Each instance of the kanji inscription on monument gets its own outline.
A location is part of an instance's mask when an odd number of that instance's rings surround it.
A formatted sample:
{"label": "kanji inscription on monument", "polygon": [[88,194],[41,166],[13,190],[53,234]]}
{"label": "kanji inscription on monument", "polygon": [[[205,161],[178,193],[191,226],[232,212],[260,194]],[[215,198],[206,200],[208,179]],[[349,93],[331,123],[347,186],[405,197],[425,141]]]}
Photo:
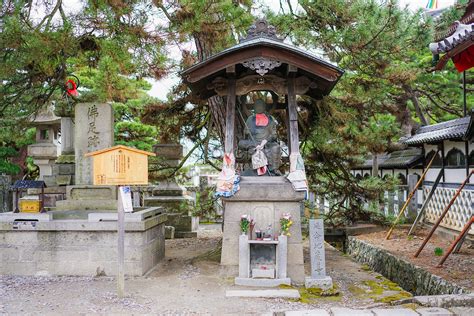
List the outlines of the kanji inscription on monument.
{"label": "kanji inscription on monument", "polygon": [[324,234],[324,223],[322,219],[310,219],[309,224],[310,249],[311,263],[311,276],[306,278],[305,283],[306,288],[314,287],[319,288],[326,290],[333,286],[332,279],[331,277],[326,275],[325,257]]}
{"label": "kanji inscription on monument", "polygon": [[315,220],[310,220],[310,243],[311,265],[311,274],[312,278],[326,277],[325,260],[324,235],[323,219],[317,219]]}
{"label": "kanji inscription on monument", "polygon": [[81,185],[93,184],[92,171],[92,163],[90,157],[84,157],[85,154],[113,146],[113,123],[114,121],[113,110],[110,104],[104,103],[78,103],[75,107],[75,129],[76,127],[74,146],[75,146],[76,178],[76,184]]}

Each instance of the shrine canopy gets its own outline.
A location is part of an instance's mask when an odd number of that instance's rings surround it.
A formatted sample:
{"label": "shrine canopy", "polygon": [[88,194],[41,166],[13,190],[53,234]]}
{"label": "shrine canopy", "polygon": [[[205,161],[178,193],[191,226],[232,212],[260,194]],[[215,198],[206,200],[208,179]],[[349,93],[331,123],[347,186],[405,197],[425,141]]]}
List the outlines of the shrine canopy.
{"label": "shrine canopy", "polygon": [[258,20],[249,28],[246,38],[241,38],[239,44],[229,48],[185,70],[181,74],[185,82],[191,89],[195,97],[205,100],[212,96],[217,95],[223,96],[228,94],[228,78],[235,78],[235,95],[244,95],[252,91],[263,90],[272,91],[281,95],[288,95],[287,77],[294,78],[296,95],[307,95],[316,99],[320,99],[329,94],[343,74],[343,70],[325,61],[306,50],[284,43],[282,39],[277,36],[275,28],[268,24],[266,20]]}
{"label": "shrine canopy", "polygon": [[[433,70],[442,70],[451,58],[458,72],[462,72],[474,67],[474,0],[470,0],[467,6],[464,14],[459,21],[455,21],[445,35],[437,39],[437,41],[429,45],[430,49],[435,57],[437,63]],[[440,58],[439,59],[440,54],[445,54]]]}

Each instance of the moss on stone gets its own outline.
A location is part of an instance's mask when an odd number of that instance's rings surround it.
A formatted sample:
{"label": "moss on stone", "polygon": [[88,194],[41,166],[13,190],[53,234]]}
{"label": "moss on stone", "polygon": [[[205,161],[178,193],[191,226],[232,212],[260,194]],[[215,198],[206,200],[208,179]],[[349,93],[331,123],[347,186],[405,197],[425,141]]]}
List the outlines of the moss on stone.
{"label": "moss on stone", "polygon": [[400,300],[405,298],[412,297],[411,293],[405,292],[404,291],[397,294],[382,297],[375,299],[376,302],[387,303],[391,303],[391,302]]}
{"label": "moss on stone", "polygon": [[294,289],[296,288],[291,285],[284,284],[280,284],[279,287],[281,289]]}
{"label": "moss on stone", "polygon": [[367,294],[366,290],[363,289],[355,285],[351,285],[348,287],[349,293],[350,291],[353,295],[358,296],[362,295]]}
{"label": "moss on stone", "polygon": [[309,289],[303,287],[298,289],[300,294],[299,302],[307,304],[317,303],[315,302],[320,301],[339,301],[343,298],[338,289],[337,285],[333,285],[332,289],[327,290],[323,290],[318,288],[307,288]]}
{"label": "moss on stone", "polygon": [[364,271],[372,271],[372,270],[367,264],[363,264],[362,266],[361,264],[361,269]]}

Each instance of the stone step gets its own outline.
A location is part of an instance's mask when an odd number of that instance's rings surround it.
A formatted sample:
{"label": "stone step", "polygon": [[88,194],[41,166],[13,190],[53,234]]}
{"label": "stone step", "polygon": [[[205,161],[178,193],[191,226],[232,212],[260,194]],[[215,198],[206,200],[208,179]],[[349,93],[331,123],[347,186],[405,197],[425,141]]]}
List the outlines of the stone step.
{"label": "stone step", "polygon": [[56,201],[56,206],[55,210],[117,210],[117,200],[100,200],[68,200]]}
{"label": "stone step", "polygon": [[226,297],[253,297],[258,298],[256,297],[265,298],[289,298],[300,299],[300,294],[297,290],[291,289],[282,289],[278,290],[226,290]]}

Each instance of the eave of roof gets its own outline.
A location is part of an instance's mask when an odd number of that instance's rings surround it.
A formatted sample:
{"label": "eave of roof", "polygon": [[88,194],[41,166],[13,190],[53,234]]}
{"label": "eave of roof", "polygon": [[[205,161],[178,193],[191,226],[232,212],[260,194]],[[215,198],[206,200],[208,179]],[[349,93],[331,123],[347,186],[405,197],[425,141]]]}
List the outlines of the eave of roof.
{"label": "eave of roof", "polygon": [[124,150],[141,154],[151,156],[156,156],[156,154],[154,153],[149,152],[130,147],[125,146],[121,145],[117,145],[112,147],[96,151],[85,154],[86,158],[87,157],[95,156],[106,152],[117,150]]}
{"label": "eave of roof", "polygon": [[181,72],[181,76],[186,77],[187,75],[195,70],[205,66],[205,65],[230,53],[247,48],[258,46],[263,46],[274,47],[284,49],[305,57],[334,70],[339,73],[339,78],[344,72],[344,70],[330,63],[307,51],[280,41],[277,41],[264,36],[262,36],[249,40],[243,41],[238,44],[224,50],[212,56],[207,59],[188,68]]}
{"label": "eave of roof", "polygon": [[423,161],[423,156],[421,148],[408,148],[408,149],[397,151],[390,153],[389,158],[384,161],[380,166],[382,169],[393,168],[409,168],[413,167],[417,165]]}
{"label": "eave of roof", "polygon": [[471,123],[471,116],[467,116],[462,118],[452,120],[436,124],[421,127],[417,130],[415,134],[410,137],[401,140],[402,143],[409,145],[413,145],[427,143],[436,143],[445,140],[463,140],[467,136],[469,127]]}

